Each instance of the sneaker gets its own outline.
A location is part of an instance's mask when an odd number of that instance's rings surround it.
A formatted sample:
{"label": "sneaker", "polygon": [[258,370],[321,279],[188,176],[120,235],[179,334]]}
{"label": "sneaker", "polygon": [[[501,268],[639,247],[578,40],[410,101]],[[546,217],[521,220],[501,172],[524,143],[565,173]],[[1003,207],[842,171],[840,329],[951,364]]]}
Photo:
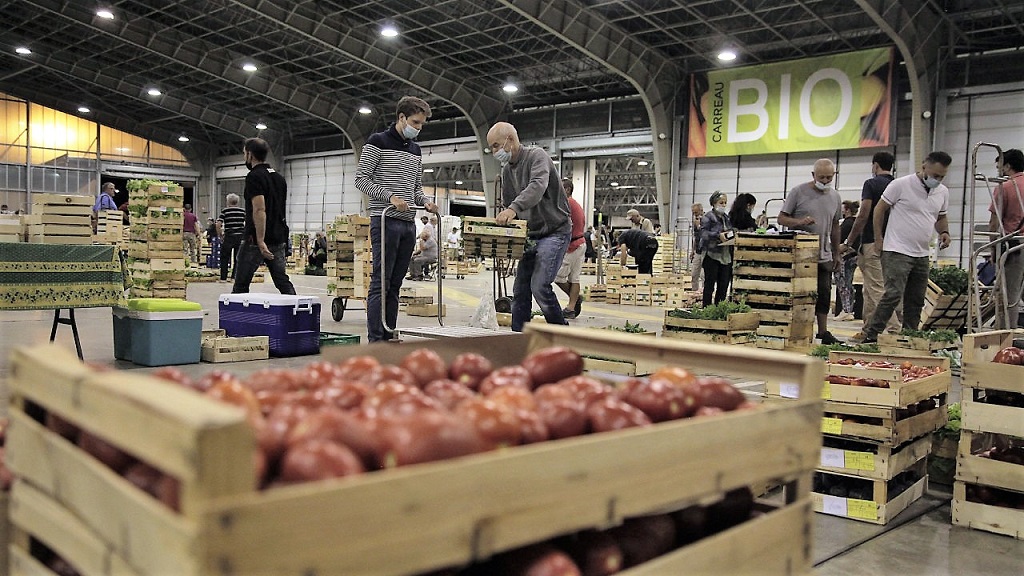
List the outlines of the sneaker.
{"label": "sneaker", "polygon": [[578,317],[581,312],[582,303],[584,299],[583,295],[578,295],[576,304],[574,308],[574,317]]}
{"label": "sneaker", "polygon": [[830,345],[835,344],[839,342],[829,331],[815,335],[824,345]]}
{"label": "sneaker", "polygon": [[563,309],[562,312],[565,319],[574,319],[577,317],[577,313],[573,310],[567,309]]}
{"label": "sneaker", "polygon": [[850,321],[855,319],[854,314],[849,312],[843,312],[834,318],[837,321]]}

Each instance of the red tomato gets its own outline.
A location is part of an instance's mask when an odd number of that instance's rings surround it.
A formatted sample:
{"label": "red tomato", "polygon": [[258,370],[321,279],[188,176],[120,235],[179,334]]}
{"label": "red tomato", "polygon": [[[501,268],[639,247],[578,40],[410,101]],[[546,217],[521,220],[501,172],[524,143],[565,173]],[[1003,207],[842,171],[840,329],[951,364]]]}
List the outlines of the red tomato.
{"label": "red tomato", "polygon": [[332,405],[343,410],[350,410],[360,406],[364,398],[369,394],[370,390],[369,386],[357,381],[345,380],[335,380],[329,385],[317,390],[312,394],[313,398],[318,400],[325,404]]}
{"label": "red tomato", "polygon": [[615,396],[615,390],[611,387],[591,377],[579,375],[570,377],[560,381],[556,384],[570,390],[576,399],[587,405],[593,402],[609,397]]}
{"label": "red tomato", "polygon": [[196,389],[194,383],[191,378],[186,375],[179,369],[174,367],[169,366],[160,368],[152,373],[151,375],[157,378],[177,383],[185,387]]}
{"label": "red tomato", "polygon": [[411,387],[419,387],[417,379],[407,370],[398,366],[392,365],[380,365],[370,370],[361,380],[369,386],[375,386],[383,382],[396,381]]}
{"label": "red tomato", "polygon": [[568,541],[566,547],[568,552],[579,567],[584,576],[610,576],[618,573],[623,569],[624,559],[622,551],[615,539],[609,533],[589,530],[579,533]]}
{"label": "red tomato", "polygon": [[215,384],[207,390],[206,395],[223,402],[229,404],[243,408],[251,418],[256,417],[262,418],[262,414],[259,402],[253,391],[236,380],[222,380]]}
{"label": "red tomato", "polygon": [[698,417],[711,416],[724,413],[725,411],[720,408],[712,406],[702,406],[694,413],[694,417]]}
{"label": "red tomato", "polygon": [[540,349],[528,355],[521,363],[530,375],[534,386],[550,383],[581,374],[583,370],[583,359],[578,353],[566,347],[557,346]]}
{"label": "red tomato", "polygon": [[384,382],[371,389],[369,393],[365,396],[361,404],[362,408],[370,410],[376,410],[385,404],[392,401],[397,398],[409,396],[423,396],[423,392],[414,385],[410,385],[398,382]]}
{"label": "red tomato", "polygon": [[588,421],[584,404],[572,398],[556,398],[538,403],[537,413],[545,423],[551,439],[556,439],[582,435],[586,433],[588,428]]}
{"label": "red tomato", "polygon": [[352,380],[362,380],[374,368],[381,364],[374,356],[352,356],[339,364],[343,377]]}
{"label": "red tomato", "polygon": [[507,366],[495,370],[481,381],[479,387],[479,393],[486,396],[499,387],[508,386],[516,386],[531,390],[533,386],[530,376],[526,369],[520,366]]}
{"label": "red tomato", "polygon": [[453,410],[463,401],[467,399],[476,397],[476,394],[468,387],[458,382],[446,378],[435,380],[427,384],[423,390],[426,395],[438,401],[448,410]]}
{"label": "red tomato", "polygon": [[497,403],[515,408],[530,410],[535,410],[537,404],[533,395],[528,389],[517,386],[504,386],[496,389],[487,395],[487,399]]}
{"label": "red tomato", "polygon": [[997,352],[993,359],[993,362],[998,363],[1014,365],[1024,365],[1024,350],[1012,346],[1001,349]]}
{"label": "red tomato", "polygon": [[325,386],[337,379],[342,379],[344,374],[341,368],[336,364],[324,361],[318,361],[305,366],[300,372],[302,378],[310,383],[311,387],[315,389]]}
{"label": "red tomato", "polygon": [[136,462],[125,469],[123,476],[130,483],[145,492],[155,497],[156,495],[156,486],[161,476],[161,472],[151,466],[142,462]]}
{"label": "red tomato", "polygon": [[373,411],[368,411],[367,414],[371,414],[377,417],[391,417],[416,413],[422,411],[428,411],[447,412],[447,409],[438,401],[424,395],[409,395],[397,397],[383,404]]}
{"label": "red tomato", "polygon": [[658,379],[665,380],[677,386],[682,387],[693,385],[697,379],[695,375],[684,368],[676,366],[665,366],[650,375],[650,379]]}
{"label": "red tomato", "polygon": [[531,410],[517,409],[515,413],[520,423],[520,435],[522,444],[529,444],[547,441],[550,439],[550,434],[544,421],[537,412]]}
{"label": "red tomato", "polygon": [[513,551],[496,558],[494,562],[494,568],[485,573],[496,573],[505,576],[582,576],[578,567],[569,555],[547,544],[541,544]]}
{"label": "red tomato", "polygon": [[293,371],[284,369],[263,369],[249,375],[245,381],[246,386],[254,391],[267,390],[289,391],[304,388],[304,379],[297,373]]}
{"label": "red tomato", "polygon": [[456,410],[456,415],[471,423],[482,437],[497,446],[513,446],[519,444],[521,439],[520,423],[516,415],[514,407],[503,405],[483,398],[474,398],[466,400],[459,404]]}
{"label": "red tomato", "polygon": [[280,479],[285,482],[302,482],[320,480],[347,476],[364,472],[363,466],[357,455],[347,447],[327,440],[310,440],[291,446],[285,453],[282,459]]}
{"label": "red tomato", "polygon": [[310,409],[304,406],[284,403],[275,407],[266,418],[265,425],[256,428],[257,444],[270,463],[277,462],[286,447],[287,439],[293,428],[310,414]]}
{"label": "red tomato", "polygon": [[377,424],[377,431],[384,447],[378,456],[380,466],[386,468],[447,459],[482,452],[487,448],[487,443],[470,423],[459,419],[450,414],[432,411],[422,411],[411,415],[393,418],[381,418]]}
{"label": "red tomato", "polygon": [[55,432],[69,441],[77,443],[77,439],[80,432],[79,428],[67,420],[52,412],[48,412],[46,416],[45,423],[47,428]]}
{"label": "red tomato", "polygon": [[651,425],[651,421],[646,414],[637,408],[625,402],[613,397],[607,397],[589,404],[586,413],[591,430],[595,432],[603,432],[635,427]]}
{"label": "red tomato", "polygon": [[115,446],[88,432],[83,430],[79,435],[78,440],[78,445],[86,452],[91,455],[114,471],[120,474],[136,460],[133,457]]}
{"label": "red tomato", "polygon": [[449,369],[449,376],[451,379],[461,383],[473,390],[477,389],[480,383],[493,369],[493,364],[486,358],[480,354],[472,353],[462,353],[454,358]]}
{"label": "red tomato", "polygon": [[324,408],[308,415],[294,426],[289,433],[286,440],[287,446],[294,446],[313,439],[326,440],[341,444],[352,450],[361,460],[365,464],[371,464],[380,449],[379,439],[371,435],[365,424],[356,417],[337,408]]}
{"label": "red tomato", "polygon": [[668,381],[653,379],[647,382],[636,385],[623,399],[628,403],[640,409],[654,422],[661,422],[690,416],[699,408],[698,399],[693,391],[689,388],[681,388]]}
{"label": "red tomato", "polygon": [[400,366],[412,374],[421,389],[431,382],[448,376],[448,369],[443,359],[434,351],[424,348],[420,348],[411,352],[401,361]]}
{"label": "red tomato", "polygon": [[745,396],[726,379],[717,377],[703,377],[696,381],[701,406],[719,408],[724,411],[732,411],[745,401]]}

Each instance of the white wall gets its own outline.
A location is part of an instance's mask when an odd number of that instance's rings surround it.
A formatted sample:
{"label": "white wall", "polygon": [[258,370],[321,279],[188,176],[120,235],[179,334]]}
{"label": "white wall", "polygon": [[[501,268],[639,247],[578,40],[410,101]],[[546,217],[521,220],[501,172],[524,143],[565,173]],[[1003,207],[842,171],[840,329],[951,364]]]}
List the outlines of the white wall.
{"label": "white wall", "polygon": [[288,205],[286,217],[291,231],[295,233],[313,233],[324,229],[340,214],[360,213],[362,209],[362,195],[354,186],[356,163],[355,156],[350,150],[342,153],[304,157],[292,157],[285,160],[284,174],[288,182]]}

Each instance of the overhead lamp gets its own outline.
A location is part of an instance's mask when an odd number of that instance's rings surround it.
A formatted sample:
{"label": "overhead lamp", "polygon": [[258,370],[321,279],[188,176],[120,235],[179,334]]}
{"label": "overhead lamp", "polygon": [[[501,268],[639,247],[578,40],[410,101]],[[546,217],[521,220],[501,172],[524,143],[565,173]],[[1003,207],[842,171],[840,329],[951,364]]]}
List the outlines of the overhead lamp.
{"label": "overhead lamp", "polygon": [[560,164],[560,160],[556,159],[554,159],[552,160],[553,164]]}
{"label": "overhead lamp", "polygon": [[608,184],[612,187],[617,187],[620,185],[617,181],[613,181]]}
{"label": "overhead lamp", "polygon": [[423,173],[433,173],[435,169],[431,168],[424,168],[423,171]]}
{"label": "overhead lamp", "polygon": [[242,65],[242,69],[247,72],[255,72],[259,69],[258,68],[255,64],[251,63],[245,63]]}
{"label": "overhead lamp", "polygon": [[97,9],[96,15],[101,18],[110,20],[114,19],[114,15],[112,11],[108,9]]}
{"label": "overhead lamp", "polygon": [[162,93],[159,89],[155,88],[148,88],[147,93],[151,96],[160,96]]}
{"label": "overhead lamp", "polygon": [[639,160],[637,163],[638,166],[647,166],[649,165],[649,161],[645,160]]}
{"label": "overhead lamp", "polygon": [[726,49],[719,52],[718,56],[717,56],[720,61],[727,62],[733,61],[737,58],[737,54],[731,50]]}
{"label": "overhead lamp", "polygon": [[15,50],[17,54],[24,55],[29,55],[32,53],[31,50],[26,47],[22,46],[18,46]]}
{"label": "overhead lamp", "polygon": [[188,142],[190,141],[189,137],[188,137],[184,135],[180,135],[178,138],[178,141],[181,142]]}
{"label": "overhead lamp", "polygon": [[255,124],[255,128],[258,130],[264,130],[268,128],[266,124],[262,122],[259,122]]}
{"label": "overhead lamp", "polygon": [[364,105],[359,108],[358,111],[360,114],[367,115],[372,113],[372,109],[369,107]]}
{"label": "overhead lamp", "polygon": [[502,88],[505,93],[512,94],[518,92],[519,88],[513,83],[506,83]]}
{"label": "overhead lamp", "polygon": [[84,106],[80,106],[77,108],[78,112],[85,114],[86,113],[90,113],[91,111],[88,107]]}
{"label": "overhead lamp", "polygon": [[455,183],[455,185],[462,185],[465,183],[461,180],[456,180]]}
{"label": "overhead lamp", "polygon": [[398,36],[399,32],[395,26],[391,25],[385,25],[380,31],[380,36],[387,38],[393,38]]}

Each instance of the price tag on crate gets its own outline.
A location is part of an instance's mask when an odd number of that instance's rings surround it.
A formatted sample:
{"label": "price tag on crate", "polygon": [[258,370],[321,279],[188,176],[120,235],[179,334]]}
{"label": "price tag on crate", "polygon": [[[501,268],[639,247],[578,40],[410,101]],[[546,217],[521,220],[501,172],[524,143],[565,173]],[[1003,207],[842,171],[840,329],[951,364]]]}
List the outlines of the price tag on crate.
{"label": "price tag on crate", "polygon": [[822,398],[826,400],[831,400],[831,382],[825,381],[823,385],[822,392]]}
{"label": "price tag on crate", "polygon": [[828,434],[841,435],[843,422],[840,418],[836,418],[822,417],[822,433]]}
{"label": "price tag on crate", "polygon": [[855,499],[847,499],[847,509],[849,517],[873,520],[877,520],[877,505],[874,501]]}
{"label": "price tag on crate", "polygon": [[847,516],[847,499],[828,495],[823,495],[822,498],[823,508],[823,512],[829,514],[841,516]]}
{"label": "price tag on crate", "polygon": [[842,450],[831,448],[822,448],[820,460],[821,466],[827,467],[846,468],[845,452]]}
{"label": "price tag on crate", "polygon": [[847,451],[845,452],[846,467],[853,469],[871,471],[875,470],[875,455],[869,452]]}
{"label": "price tag on crate", "polygon": [[800,398],[800,388],[799,384],[787,382],[782,382],[784,383],[780,383],[780,396],[787,398]]}

